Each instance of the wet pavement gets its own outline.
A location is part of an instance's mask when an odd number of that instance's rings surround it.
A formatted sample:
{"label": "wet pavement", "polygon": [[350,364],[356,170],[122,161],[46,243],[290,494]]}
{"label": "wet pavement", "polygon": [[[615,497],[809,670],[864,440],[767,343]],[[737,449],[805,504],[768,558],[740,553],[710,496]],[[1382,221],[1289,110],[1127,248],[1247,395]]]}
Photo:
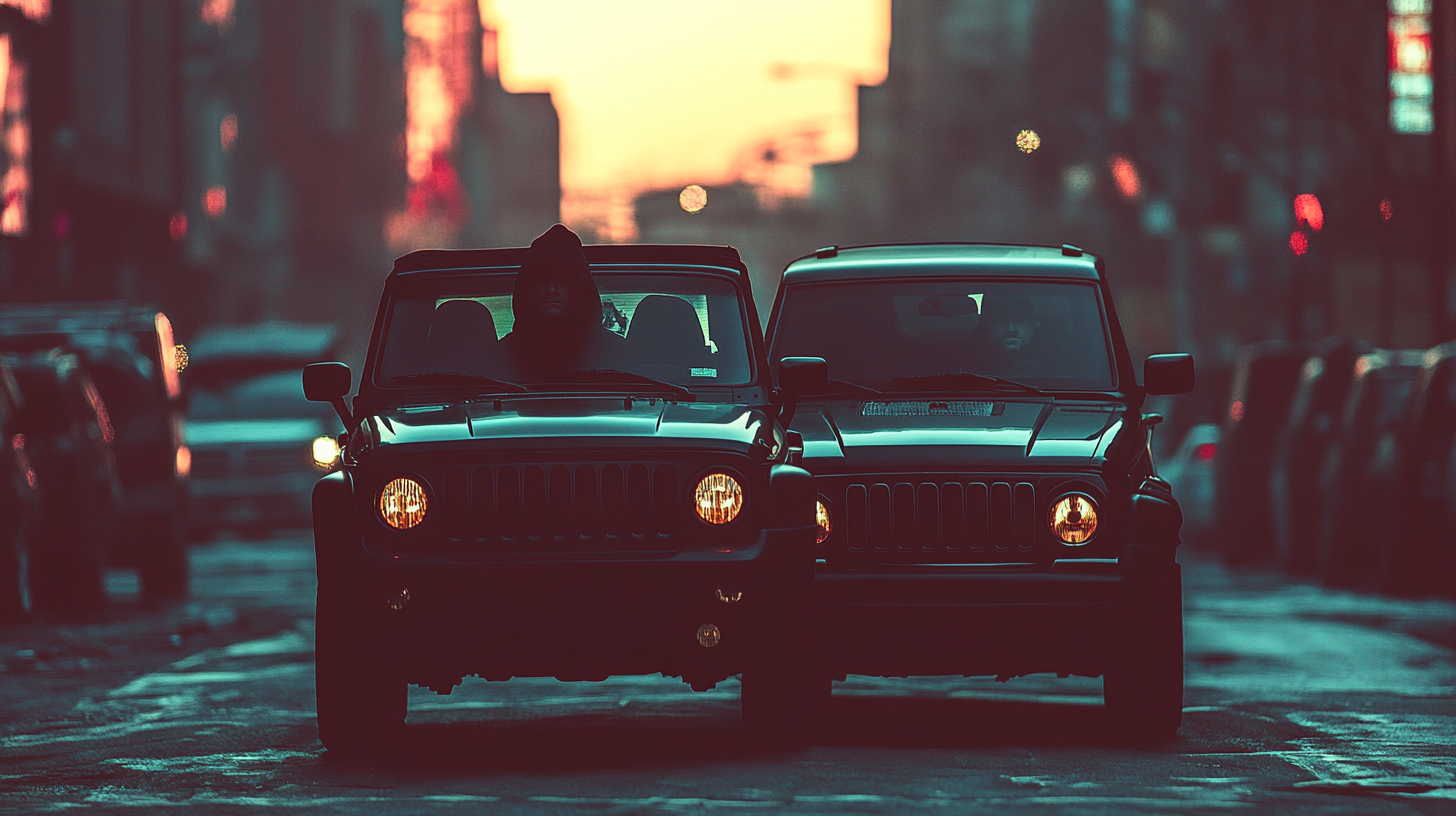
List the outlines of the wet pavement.
{"label": "wet pavement", "polygon": [[752,747],[739,729],[736,681],[702,694],[666,678],[615,678],[603,683],[468,680],[449,697],[413,688],[402,758],[368,766],[331,760],[316,740],[312,685],[312,551],[305,533],[260,540],[225,540],[194,548],[195,592],[190,602],[157,609],[139,603],[134,573],[111,573],[112,608],[96,619],[0,627],[0,813],[74,810],[145,812],[177,804],[219,813],[283,806],[294,812],[652,813],[690,811],[826,813],[1144,813],[1245,811],[1291,813],[1456,813],[1456,604],[1440,600],[1397,600],[1289,583],[1270,571],[1228,572],[1207,559],[1185,557],[1188,690],[1180,738],[1156,749],[1126,749],[1107,738],[1098,680],[1028,676],[1000,685],[988,678],[852,679],[837,685],[830,713],[809,749],[771,754]]}

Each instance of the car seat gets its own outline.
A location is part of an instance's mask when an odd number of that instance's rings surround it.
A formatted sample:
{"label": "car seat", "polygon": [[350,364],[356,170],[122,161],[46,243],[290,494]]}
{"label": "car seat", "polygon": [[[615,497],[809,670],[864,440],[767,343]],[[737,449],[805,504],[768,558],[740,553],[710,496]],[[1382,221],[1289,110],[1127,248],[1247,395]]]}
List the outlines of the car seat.
{"label": "car seat", "polygon": [[496,358],[497,335],[492,315],[486,306],[476,300],[459,299],[447,301],[436,308],[432,316],[428,341],[428,370],[443,372],[458,372],[474,374],[491,374]]}
{"label": "car seat", "polygon": [[625,342],[626,359],[637,365],[669,365],[681,367],[686,376],[692,368],[711,367],[712,358],[704,337],[701,323],[694,307],[683,298],[667,295],[649,295],[638,304],[631,317]]}

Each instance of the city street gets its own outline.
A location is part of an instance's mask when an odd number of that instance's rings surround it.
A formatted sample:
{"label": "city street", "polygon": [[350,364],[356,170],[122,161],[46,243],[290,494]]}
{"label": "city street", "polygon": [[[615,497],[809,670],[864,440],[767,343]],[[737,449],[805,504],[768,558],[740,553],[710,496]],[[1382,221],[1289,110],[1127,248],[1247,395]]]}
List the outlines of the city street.
{"label": "city street", "polygon": [[306,532],[261,540],[224,540],[194,548],[194,598],[174,608],[143,608],[133,572],[110,572],[111,608],[97,620],[40,622],[0,630],[0,812],[41,812],[76,808],[133,812],[182,803],[226,811],[275,806],[304,811],[438,812],[452,809],[509,813],[729,811],[733,812],[1152,813],[1246,810],[1287,813],[1434,813],[1456,811],[1456,604],[1443,601],[1401,601],[1288,583],[1272,572],[1230,572],[1206,559],[1187,554],[1187,712],[1179,739],[1156,749],[1123,748],[1105,737],[1099,680],[1031,677],[998,684],[990,679],[851,680],[837,685],[830,717],[808,750],[769,754],[750,747],[739,727],[736,681],[703,695],[665,678],[615,678],[602,684],[469,679],[449,697],[414,688],[405,743],[396,760],[356,767],[330,759],[315,737],[312,650],[313,557]]}

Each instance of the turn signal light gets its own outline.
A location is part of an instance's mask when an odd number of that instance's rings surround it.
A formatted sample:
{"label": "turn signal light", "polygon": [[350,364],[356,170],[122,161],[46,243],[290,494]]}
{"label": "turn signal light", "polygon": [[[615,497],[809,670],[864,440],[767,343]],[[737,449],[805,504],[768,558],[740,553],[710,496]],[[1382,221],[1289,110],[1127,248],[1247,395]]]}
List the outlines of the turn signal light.
{"label": "turn signal light", "polygon": [[1053,505],[1049,522],[1052,532],[1067,546],[1080,546],[1086,544],[1095,534],[1098,524],[1096,506],[1090,497],[1080,494],[1069,494],[1058,499]]}
{"label": "turn signal light", "polygon": [[386,524],[395,529],[404,530],[415,527],[424,520],[428,504],[424,486],[416,480],[406,477],[399,477],[387,483],[381,491],[378,504],[380,516]]}
{"label": "turn signal light", "polygon": [[314,463],[321,468],[329,468],[333,466],[339,457],[339,448],[338,443],[334,438],[327,436],[321,436],[313,440],[311,444],[311,452]]}
{"label": "turn signal light", "polygon": [[741,486],[736,479],[726,473],[711,473],[700,480],[695,489],[694,502],[695,510],[701,519],[711,524],[720,525],[733,521],[742,509],[744,498]]}

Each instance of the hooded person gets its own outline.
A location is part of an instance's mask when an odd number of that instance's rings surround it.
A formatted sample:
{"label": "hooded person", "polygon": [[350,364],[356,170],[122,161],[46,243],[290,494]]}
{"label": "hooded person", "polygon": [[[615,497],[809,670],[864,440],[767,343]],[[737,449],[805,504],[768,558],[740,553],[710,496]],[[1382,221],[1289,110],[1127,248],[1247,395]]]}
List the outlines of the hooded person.
{"label": "hooded person", "polygon": [[990,369],[989,373],[1015,373],[1019,371],[1033,371],[1042,367],[1037,360],[1035,340],[1039,325],[1032,302],[1029,298],[1012,295],[988,295],[982,300],[980,321],[976,329],[980,332],[984,358],[983,365]]}
{"label": "hooded person", "polygon": [[515,376],[526,379],[545,371],[616,367],[622,338],[603,326],[601,300],[578,236],[562,224],[556,224],[532,242],[515,280],[512,298],[514,321],[512,331],[501,340],[502,348],[515,369]]}

